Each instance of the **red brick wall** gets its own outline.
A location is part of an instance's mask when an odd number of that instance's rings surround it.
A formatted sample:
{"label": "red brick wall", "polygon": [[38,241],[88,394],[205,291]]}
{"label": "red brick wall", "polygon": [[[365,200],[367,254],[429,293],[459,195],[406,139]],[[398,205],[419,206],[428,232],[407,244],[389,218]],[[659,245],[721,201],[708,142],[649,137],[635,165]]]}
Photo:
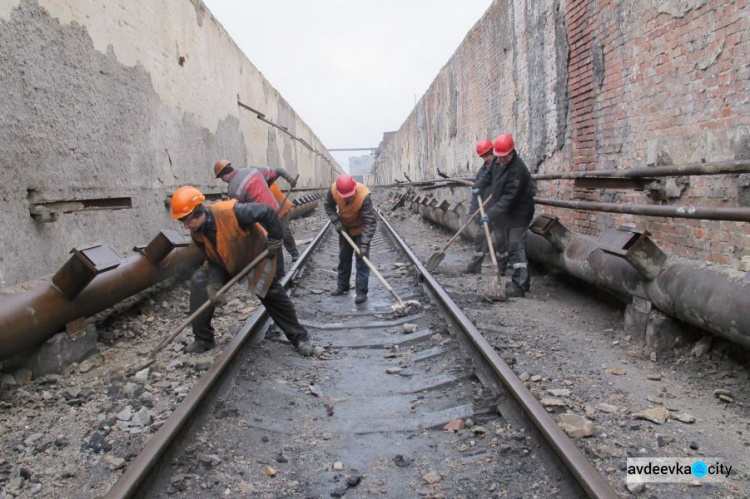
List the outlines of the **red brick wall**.
{"label": "red brick wall", "polygon": [[[747,0],[725,1],[698,0],[647,2],[569,0],[563,4],[549,0],[497,1],[475,26],[378,160],[378,179],[401,178],[400,169],[411,168],[412,178],[434,178],[436,168],[455,174],[470,174],[480,166],[471,150],[478,139],[504,132],[513,133],[521,155],[533,172],[548,173],[560,171],[628,168],[637,166],[750,159],[750,8]],[[639,217],[538,206],[537,213],[555,213],[575,232],[596,235],[608,227],[629,224],[650,229],[656,242],[670,254],[736,266],[750,250],[750,224],[746,223]],[[750,175],[687,177],[677,186],[655,193],[645,190],[576,188],[571,180],[537,182],[538,197],[620,203],[733,207],[750,205]],[[455,112],[457,134],[449,136],[440,120],[448,121]],[[458,96],[453,110],[445,93],[452,79]]]}

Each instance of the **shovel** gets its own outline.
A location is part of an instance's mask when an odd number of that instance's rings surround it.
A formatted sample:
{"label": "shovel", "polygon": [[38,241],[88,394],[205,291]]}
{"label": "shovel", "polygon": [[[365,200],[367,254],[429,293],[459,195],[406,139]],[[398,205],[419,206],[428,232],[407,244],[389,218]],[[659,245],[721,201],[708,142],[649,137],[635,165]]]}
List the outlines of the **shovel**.
{"label": "shovel", "polygon": [[[212,304],[210,299],[205,302],[197,309],[176,328],[171,332],[169,336],[158,345],[148,354],[149,360],[137,367],[132,368],[127,372],[127,376],[131,376],[154,363],[156,354],[164,348],[188,326],[200,314]],[[269,256],[268,250],[264,250],[241,271],[216,292],[216,296],[220,296],[227,292],[231,287],[243,278],[263,260]]]}
{"label": "shovel", "polygon": [[[431,272],[442,262],[445,257],[445,252],[448,248],[471,223],[479,212],[479,209],[471,215],[467,221],[440,251],[432,254],[428,259],[425,266],[428,271]],[[485,201],[485,206],[491,200],[492,196],[491,194]]]}
{"label": "shovel", "polygon": [[415,300],[409,300],[408,302],[404,302],[401,298],[387,282],[374,265],[370,262],[368,258],[360,255],[360,251],[358,247],[348,234],[344,231],[340,232],[340,233],[352,247],[355,252],[378,278],[386,288],[393,296],[397,300],[397,304],[392,307],[397,314],[405,314],[410,307],[418,307],[419,303]]}
{"label": "shovel", "polygon": [[[485,296],[492,301],[498,301],[503,302],[507,301],[507,297],[505,287],[504,277],[499,275],[499,269],[488,223],[484,223],[484,228],[490,253],[495,270],[495,276],[490,280],[487,292]],[[483,216],[485,215],[484,208],[481,196],[478,197],[479,205],[479,210]]]}

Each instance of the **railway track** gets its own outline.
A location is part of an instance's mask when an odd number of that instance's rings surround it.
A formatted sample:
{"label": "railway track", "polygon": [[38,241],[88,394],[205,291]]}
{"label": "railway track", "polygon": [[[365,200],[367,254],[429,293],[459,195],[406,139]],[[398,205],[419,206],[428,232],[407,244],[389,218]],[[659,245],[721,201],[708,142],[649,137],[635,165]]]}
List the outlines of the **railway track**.
{"label": "railway track", "polygon": [[551,497],[617,497],[608,482],[599,474],[411,252],[382,216],[371,249],[372,259],[403,300],[418,300],[424,308],[404,317],[393,314],[391,294],[371,275],[369,301],[355,306],[353,293],[335,298],[328,295],[335,284],[338,244],[336,234],[326,225],[286,276],[284,284],[291,287],[298,316],[308,329],[320,355],[312,359],[299,357],[272,328],[262,310],[256,312],[108,493],[108,497],[201,497],[230,496],[309,497],[384,495],[391,497],[437,496],[451,497],[524,496]]}

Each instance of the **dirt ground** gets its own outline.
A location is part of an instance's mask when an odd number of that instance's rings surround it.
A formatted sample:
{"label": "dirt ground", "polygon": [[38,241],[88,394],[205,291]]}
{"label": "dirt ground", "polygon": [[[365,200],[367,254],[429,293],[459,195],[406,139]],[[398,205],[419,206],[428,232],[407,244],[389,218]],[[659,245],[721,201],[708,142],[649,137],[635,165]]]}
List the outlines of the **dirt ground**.
{"label": "dirt ground", "polygon": [[[593,423],[593,435],[576,440],[579,446],[619,491],[625,494],[625,458],[634,457],[720,458],[735,467],[729,479],[719,487],[695,481],[692,485],[654,484],[631,492],[649,497],[750,497],[747,474],[750,469],[750,420],[747,407],[750,364],[748,352],[716,338],[711,342],[687,331],[681,344],[665,357],[653,362],[641,346],[623,331],[623,305],[602,298],[602,292],[535,265],[532,269],[532,289],[526,297],[492,305],[480,299],[491,273],[488,258],[481,277],[462,273],[472,251],[468,242],[460,239],[434,274],[445,288],[539,399],[545,399],[549,412],[582,415]],[[29,381],[27,372],[0,373],[0,497],[95,497],[104,494],[208,367],[221,348],[202,355],[184,355],[181,350],[191,339],[190,330],[184,331],[149,370],[133,378],[123,378],[122,370],[137,364],[187,314],[189,287],[184,277],[144,293],[115,312],[98,317],[99,354],[56,374]],[[376,203],[423,262],[446,243],[452,234],[404,208],[391,213],[387,193],[376,193]],[[214,318],[220,348],[259,305],[256,298],[236,287],[224,312]],[[297,240],[310,239],[326,222],[320,205],[310,217],[291,222]],[[642,410],[661,407],[668,418],[662,425],[635,415]],[[732,402],[720,401],[715,390],[726,390]]]}

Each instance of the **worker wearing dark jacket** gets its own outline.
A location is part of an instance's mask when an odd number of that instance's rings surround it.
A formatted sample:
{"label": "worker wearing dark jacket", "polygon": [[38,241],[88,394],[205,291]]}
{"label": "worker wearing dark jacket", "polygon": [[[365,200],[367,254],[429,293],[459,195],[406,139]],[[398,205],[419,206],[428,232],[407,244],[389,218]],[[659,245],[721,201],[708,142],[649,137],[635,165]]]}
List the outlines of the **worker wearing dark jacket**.
{"label": "worker wearing dark jacket", "polygon": [[530,286],[530,277],[525,249],[527,230],[534,213],[533,185],[530,172],[516,151],[513,139],[509,134],[501,134],[495,139],[493,152],[496,157],[491,164],[486,193],[492,194],[493,198],[481,221],[493,224],[493,237],[497,243],[495,248],[500,272],[502,276],[508,264],[513,267],[512,281],[507,284],[506,289],[507,295],[511,297],[523,297]]}
{"label": "worker wearing dark jacket", "polygon": [[[295,262],[299,255],[291,232],[288,225],[288,219],[284,217],[289,210],[282,212],[283,208],[278,205],[282,198],[277,198],[274,187],[281,193],[275,183],[279,177],[284,178],[293,189],[297,181],[284,168],[272,168],[260,166],[236,169],[227,159],[219,159],[214,166],[214,173],[216,177],[228,184],[227,194],[231,199],[236,199],[241,203],[260,203],[270,206],[279,213],[280,221],[284,235],[284,245],[292,258]],[[279,253],[278,262],[278,274],[280,278],[284,275],[284,268],[283,253]]]}
{"label": "worker wearing dark jacket", "polygon": [[[370,245],[375,233],[377,222],[375,211],[370,196],[370,191],[364,184],[356,182],[350,175],[342,174],[336,180],[327,194],[324,204],[325,211],[336,231],[340,233],[346,231],[358,246],[361,254],[369,259]],[[339,257],[337,287],[331,294],[335,296],[341,295],[348,292],[354,251],[344,237],[339,234]],[[366,302],[368,291],[369,268],[359,257],[356,263],[356,293],[355,304]]]}
{"label": "worker wearing dark jacket", "polygon": [[[488,182],[485,177],[489,175],[489,168],[494,157],[493,152],[493,145],[490,140],[485,139],[477,143],[476,148],[477,155],[484,161],[479,169],[475,177],[475,183],[472,189],[472,196],[468,215],[470,216],[476,212],[479,206],[478,197],[486,201],[486,188],[479,187],[483,185],[487,186]],[[473,274],[477,274],[481,273],[481,268],[487,248],[486,236],[485,232],[481,227],[477,230],[473,242],[473,253],[472,258],[466,270],[467,273]]]}
{"label": "worker wearing dark jacket", "polygon": [[216,294],[229,279],[238,274],[266,248],[269,252],[269,258],[263,260],[249,273],[247,279],[249,287],[259,298],[273,320],[302,355],[310,355],[313,349],[309,343],[307,331],[299,322],[293,305],[276,276],[276,257],[281,249],[282,230],[276,213],[270,206],[254,203],[239,203],[235,200],[217,202],[209,206],[204,205],[205,196],[194,186],[182,186],[173,193],[171,204],[172,218],[180,221],[190,234],[194,242],[206,257],[204,263],[193,275],[191,280],[190,313],[194,312],[209,298],[213,303],[191,323],[196,340],[184,350],[189,353],[199,353],[216,347],[211,322],[215,308],[222,305],[224,297]]}

